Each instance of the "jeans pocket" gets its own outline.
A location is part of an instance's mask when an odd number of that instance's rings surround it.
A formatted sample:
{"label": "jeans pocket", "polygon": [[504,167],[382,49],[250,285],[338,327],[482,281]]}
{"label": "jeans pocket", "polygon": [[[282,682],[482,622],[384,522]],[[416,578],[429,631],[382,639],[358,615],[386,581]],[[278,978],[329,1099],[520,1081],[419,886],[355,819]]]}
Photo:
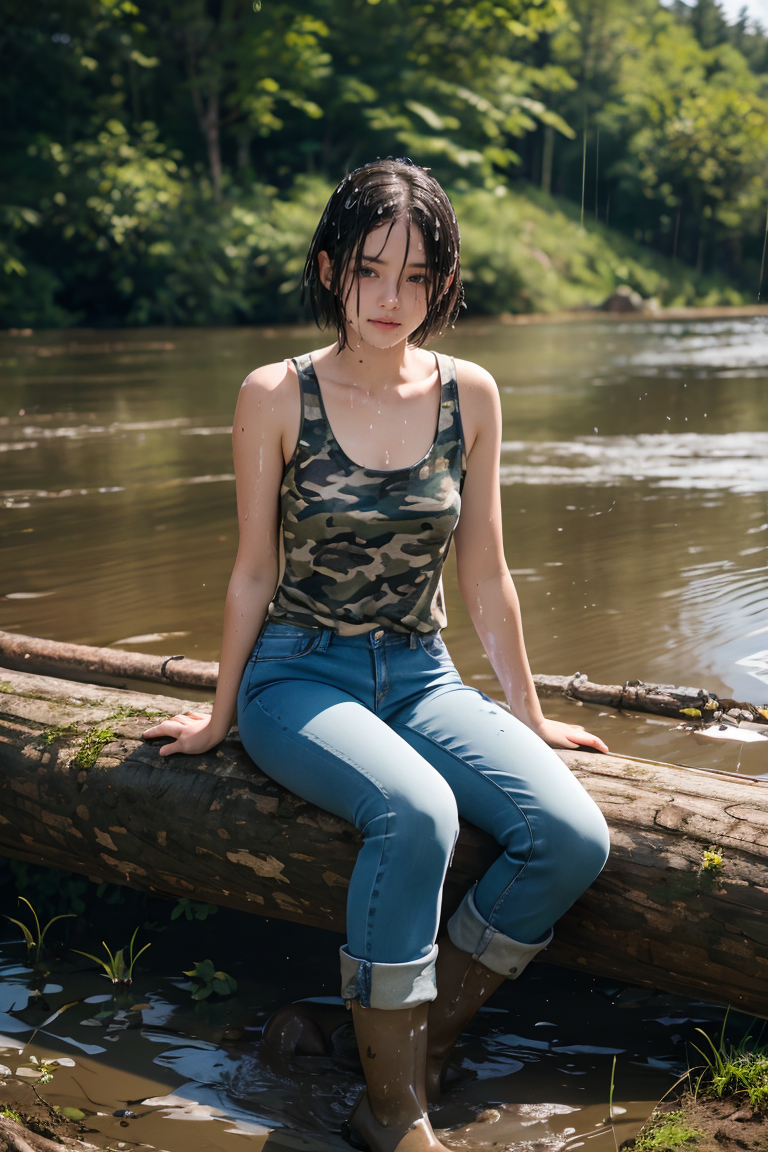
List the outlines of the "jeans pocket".
{"label": "jeans pocket", "polygon": [[258,640],[251,658],[252,663],[262,663],[270,661],[283,661],[299,659],[313,651],[323,634],[276,623],[267,625]]}
{"label": "jeans pocket", "polygon": [[418,639],[421,647],[425,654],[437,664],[451,663],[451,659],[447,649],[439,633],[432,633],[424,635],[419,635]]}

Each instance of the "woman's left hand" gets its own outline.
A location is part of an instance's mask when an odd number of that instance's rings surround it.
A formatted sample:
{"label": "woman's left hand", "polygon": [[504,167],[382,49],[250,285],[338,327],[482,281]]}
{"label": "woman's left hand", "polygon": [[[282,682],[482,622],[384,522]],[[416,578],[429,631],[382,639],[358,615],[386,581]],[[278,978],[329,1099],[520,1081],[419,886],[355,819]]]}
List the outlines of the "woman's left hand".
{"label": "woman's left hand", "polygon": [[609,752],[607,745],[597,736],[587,731],[581,726],[544,718],[543,722],[535,730],[540,737],[549,745],[554,748],[574,749],[581,747],[592,748],[597,751],[605,753]]}

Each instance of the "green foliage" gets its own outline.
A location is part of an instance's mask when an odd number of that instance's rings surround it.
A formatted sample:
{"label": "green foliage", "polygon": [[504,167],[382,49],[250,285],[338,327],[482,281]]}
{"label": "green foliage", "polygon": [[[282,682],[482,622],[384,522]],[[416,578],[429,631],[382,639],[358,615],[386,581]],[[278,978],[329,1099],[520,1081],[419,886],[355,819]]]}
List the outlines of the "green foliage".
{"label": "green foliage", "polygon": [[0,864],[0,890],[24,892],[35,908],[39,917],[45,919],[64,911],[83,916],[86,910],[85,899],[89,886],[84,878],[58,869],[42,867],[11,859],[1,859]]}
{"label": "green foliage", "polygon": [[176,920],[183,914],[188,921],[196,920],[201,921],[206,920],[209,916],[218,912],[218,906],[213,904],[192,901],[186,898],[179,898],[176,905],[171,913],[170,920]]}
{"label": "green foliage", "polygon": [[109,743],[116,738],[116,733],[107,726],[92,729],[85,734],[75,755],[72,762],[76,767],[87,768],[93,767],[103,748]]}
{"label": "green foliage", "polygon": [[597,224],[580,229],[577,210],[573,206],[529,189],[526,195],[510,192],[501,186],[493,192],[477,190],[455,196],[456,211],[462,226],[463,267],[470,310],[494,313],[505,312],[551,311],[598,306],[621,284],[628,284],[646,298],[654,297],[663,305],[684,305],[696,303],[739,303],[742,296],[724,280],[695,274],[692,270],[662,258]]}
{"label": "green foliage", "polygon": [[30,1055],[25,1065],[18,1069],[16,1074],[25,1076],[39,1084],[45,1084],[50,1082],[59,1067],[75,1067],[75,1061],[67,1057],[48,1060],[40,1060],[36,1056]]}
{"label": "green foliage", "polygon": [[[8,326],[273,323],[303,318],[295,293],[307,243],[328,192],[343,171],[376,155],[409,153],[433,170],[458,200],[468,197],[467,252],[472,307],[482,312],[577,305],[627,281],[672,303],[726,299],[726,282],[757,282],[768,162],[768,37],[742,19],[728,26],[715,7],[664,6],[660,0],[368,0],[247,3],[197,0],[64,0],[55,6],[18,6],[4,24],[3,48],[15,65],[0,72],[0,98],[9,113],[0,120],[0,310]],[[581,208],[584,132],[587,144],[585,215],[609,220],[614,229],[573,235],[571,206]],[[515,220],[508,203],[527,197],[536,240],[498,229]],[[627,248],[624,237],[676,258],[680,266],[672,270]],[[556,205],[530,194],[535,186],[558,191]],[[537,224],[547,211],[559,248]],[[497,204],[492,197],[499,186],[511,201]],[[706,284],[703,274],[718,269],[724,274]]]}
{"label": "green foliage", "polygon": [[694,1046],[705,1062],[705,1068],[696,1085],[696,1091],[702,1095],[720,1098],[727,1096],[745,1096],[753,1110],[768,1112],[768,1045],[762,1045],[747,1033],[737,1045],[725,1041],[726,1014],[718,1045],[701,1029],[697,1029],[707,1042],[705,1050]]}
{"label": "green foliage", "polygon": [[27,905],[33,916],[35,929],[34,933],[22,922],[10,916],[5,917],[21,929],[27,946],[27,956],[34,968],[38,967],[41,961],[44,940],[47,933],[52,924],[59,920],[74,917],[76,913],[66,913],[54,916],[42,928],[38,915],[30,901],[24,897],[18,897],[19,901]]}
{"label": "green foliage", "polygon": [[236,980],[224,972],[216,970],[211,960],[205,960],[201,962],[195,962],[194,968],[190,970],[184,970],[184,975],[190,976],[192,983],[192,1000],[201,1001],[206,999],[214,993],[222,997],[231,995],[237,988]]}
{"label": "green foliage", "polygon": [[21,1124],[22,1120],[21,1116],[11,1108],[5,1107],[0,1110],[0,1115]]}
{"label": "green foliage", "polygon": [[679,1148],[682,1152],[695,1140],[701,1139],[705,1134],[693,1127],[686,1119],[682,1110],[667,1113],[656,1113],[637,1137],[633,1146],[633,1152],[676,1152]]}
{"label": "green foliage", "polygon": [[72,722],[65,725],[57,725],[49,727],[40,737],[41,742],[46,745],[49,745],[77,734],[78,728],[76,723]]}
{"label": "green foliage", "polygon": [[104,974],[115,984],[122,983],[127,986],[131,985],[133,977],[132,975],[134,966],[140,955],[150,947],[149,943],[144,945],[134,956],[134,943],[138,930],[138,926],[132,935],[129,947],[129,955],[126,962],[123,947],[113,955],[106,943],[101,942],[108,956],[107,961],[92,954],[76,949],[72,950],[92,960],[104,969]]}

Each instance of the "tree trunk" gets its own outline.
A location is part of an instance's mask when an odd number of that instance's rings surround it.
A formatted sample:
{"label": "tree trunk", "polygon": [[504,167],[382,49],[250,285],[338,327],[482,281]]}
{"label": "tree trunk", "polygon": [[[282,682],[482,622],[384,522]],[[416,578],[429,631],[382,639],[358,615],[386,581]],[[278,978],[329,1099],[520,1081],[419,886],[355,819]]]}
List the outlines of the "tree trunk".
{"label": "tree trunk", "polygon": [[[262,774],[244,752],[235,732],[206,756],[161,759],[157,747],[141,741],[140,734],[156,717],[201,706],[185,701],[0,670],[0,854],[78,872],[98,881],[115,882],[149,892],[181,896],[344,931],[346,892],[361,839],[353,827],[288,793]],[[768,1015],[768,798],[765,784],[734,776],[574,750],[560,755],[600,806],[611,828],[612,854],[601,877],[560,922],[545,960],[640,984],[695,995],[760,1015]],[[489,836],[464,823],[446,886],[445,912],[450,912],[499,851]]]}

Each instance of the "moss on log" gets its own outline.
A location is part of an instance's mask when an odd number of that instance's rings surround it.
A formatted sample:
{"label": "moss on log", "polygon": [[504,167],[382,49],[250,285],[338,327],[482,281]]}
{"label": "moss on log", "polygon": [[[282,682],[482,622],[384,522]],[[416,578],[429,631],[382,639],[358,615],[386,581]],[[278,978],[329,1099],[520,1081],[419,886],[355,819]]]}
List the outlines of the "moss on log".
{"label": "moss on log", "polygon": [[[0,669],[0,854],[162,894],[187,897],[343,931],[347,888],[360,840],[353,827],[290,794],[262,774],[244,752],[235,731],[206,756],[160,758],[157,746],[142,741],[141,732],[151,721],[201,704]],[[692,994],[763,1016],[768,1015],[768,790],[764,783],[741,777],[574,750],[560,755],[601,807],[611,828],[612,855],[601,877],[558,924],[555,940],[544,955],[548,961],[671,991]],[[499,851],[489,836],[464,823],[446,888],[446,911],[451,909]]]}

